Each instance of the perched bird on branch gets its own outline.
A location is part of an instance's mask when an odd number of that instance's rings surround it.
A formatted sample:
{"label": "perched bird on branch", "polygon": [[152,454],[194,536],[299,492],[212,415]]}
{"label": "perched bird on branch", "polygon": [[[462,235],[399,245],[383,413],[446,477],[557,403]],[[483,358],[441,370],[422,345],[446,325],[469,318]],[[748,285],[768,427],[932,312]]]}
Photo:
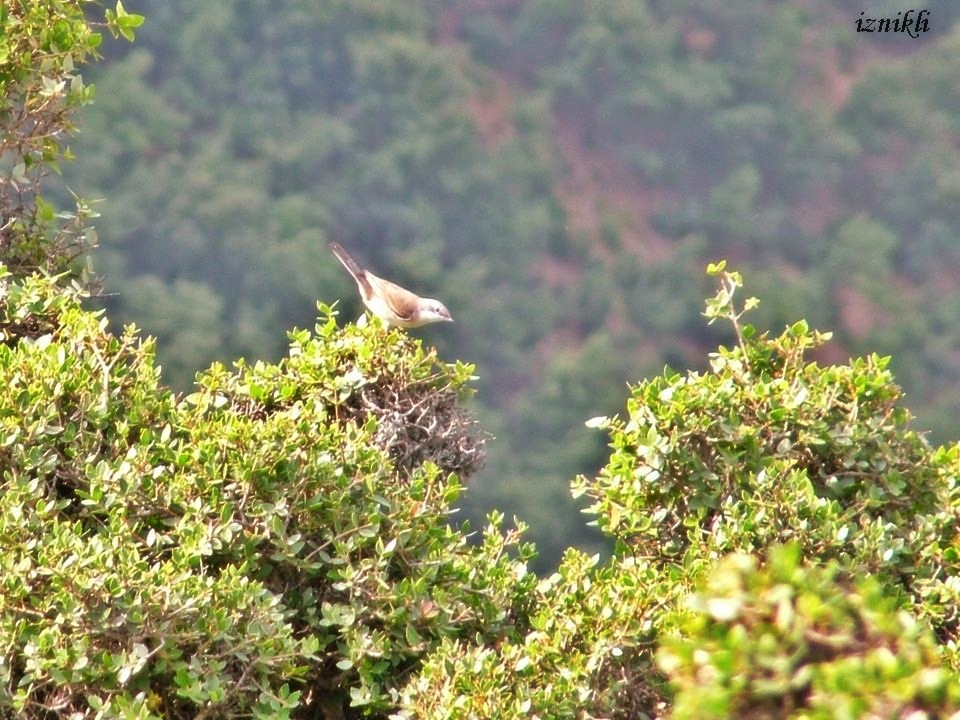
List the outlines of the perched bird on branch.
{"label": "perched bird on branch", "polygon": [[389,327],[413,328],[436,322],[453,322],[453,318],[447,308],[440,302],[434,299],[421,297],[412,292],[389,281],[383,279],[364,269],[337,242],[330,242],[330,248],[356,282],[363,302],[368,311],[379,318]]}

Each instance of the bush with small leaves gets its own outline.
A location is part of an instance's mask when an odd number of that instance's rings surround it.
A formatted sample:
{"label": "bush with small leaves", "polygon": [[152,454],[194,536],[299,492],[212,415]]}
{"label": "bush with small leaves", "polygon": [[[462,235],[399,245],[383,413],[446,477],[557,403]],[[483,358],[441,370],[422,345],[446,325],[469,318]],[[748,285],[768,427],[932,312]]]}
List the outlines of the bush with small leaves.
{"label": "bush with small leaves", "polygon": [[472,373],[470,366],[444,364],[401,331],[339,326],[327,307],[315,333],[294,332],[290,356],[279,364],[212,368],[198,377],[199,390],[181,399],[159,385],[150,342],[141,341],[133,327],[112,336],[103,318],[80,307],[80,291],[38,276],[17,280],[5,273],[0,284],[0,540],[4,548],[0,589],[0,713],[26,717],[308,717],[322,712],[379,715],[396,706],[402,686],[432,649],[445,642],[495,642],[516,632],[537,579],[525,570],[531,551],[492,523],[476,548],[446,522],[464,478],[479,465],[484,439],[458,402]]}
{"label": "bush with small leaves", "polygon": [[[72,112],[92,99],[94,87],[85,83],[77,67],[96,56],[102,39],[86,12],[91,0],[69,0],[62,2],[25,2],[0,4],[0,222],[0,259],[10,271],[22,276],[40,268],[55,274],[68,268],[74,259],[96,243],[96,235],[87,220],[96,215],[85,201],[76,197],[76,211],[58,213],[39,193],[45,172],[58,169],[58,162],[69,154],[62,145],[65,135],[73,130]],[[133,41],[134,30],[144,21],[142,16],[127,12],[118,0],[115,10],[104,10],[105,25],[112,33]]]}
{"label": "bush with small leaves", "polygon": [[[431,718],[542,717],[654,718],[669,714],[672,701],[665,671],[679,688],[675,711],[681,717],[783,717],[800,707],[829,718],[834,702],[852,717],[956,709],[955,676],[938,664],[954,662],[957,596],[956,480],[960,466],[957,448],[932,449],[911,428],[884,359],[872,357],[826,368],[804,358],[828,337],[809,330],[801,320],[773,339],[741,321],[743,311],[732,302],[741,277],[715,266],[722,288],[708,304],[707,316],[731,320],[738,344],[713,354],[710,373],[667,374],[634,387],[627,420],[599,418],[589,424],[608,429],[613,440],[610,461],[595,480],[577,479],[574,492],[590,496],[597,525],[617,540],[614,556],[602,565],[569,551],[556,574],[540,583],[518,632],[493,644],[449,640],[432,653],[404,692],[403,717]],[[700,632],[701,616],[683,600],[730,551],[740,553],[713,577],[722,578],[744,565],[753,573],[761,555],[788,541],[792,549],[773,553],[774,568],[760,578],[757,599],[744,590],[743,613],[755,626],[725,628],[715,623]],[[721,600],[703,600],[710,609],[730,609],[717,583]],[[768,576],[790,591],[764,591]],[[701,679],[689,666],[712,662]],[[933,623],[945,645],[937,648],[928,623]],[[683,628],[682,642],[667,639]],[[697,683],[705,683],[710,693],[698,694]],[[781,623],[770,633],[762,622]]]}
{"label": "bush with small leaves", "polygon": [[734,554],[723,559],[698,591],[687,598],[692,615],[682,619],[679,634],[662,639],[658,663],[677,690],[670,716],[676,720],[704,720],[726,718],[805,718],[816,720],[839,718],[960,718],[960,678],[940,666],[936,643],[927,626],[899,608],[876,579],[868,576],[852,583],[836,563],[820,566],[803,566],[799,544],[772,548],[763,567],[754,555]]}
{"label": "bush with small leaves", "polygon": [[666,589],[663,581],[651,567],[598,565],[598,559],[569,549],[556,573],[540,582],[521,632],[494,644],[450,640],[434,651],[405,692],[404,712],[398,717],[437,720],[444,718],[569,718],[592,717],[653,718],[663,711],[666,703],[649,655],[638,651],[651,646],[654,614],[660,610],[658,594]]}
{"label": "bush with small leaves", "polygon": [[918,613],[931,619],[942,641],[957,639],[957,606],[958,537],[956,533],[960,455],[957,447],[933,449],[909,425],[909,415],[884,359],[873,356],[826,368],[805,356],[829,338],[798,321],[775,338],[760,333],[740,319],[757,301],[751,298],[739,309],[733,299],[742,279],[719,264],[710,270],[722,279],[718,295],[707,303],[707,318],[731,321],[737,343],[712,355],[710,372],[667,373],[633,387],[626,420],[599,418],[592,423],[609,431],[614,449],[609,462],[595,480],[578,479],[575,493],[590,496],[597,524],[619,542],[618,555],[643,558],[682,579],[675,588],[680,594],[721,556],[731,552],[758,553],[775,544],[795,541],[806,557],[817,561],[838,560],[854,574],[874,573],[892,592],[902,592]]}

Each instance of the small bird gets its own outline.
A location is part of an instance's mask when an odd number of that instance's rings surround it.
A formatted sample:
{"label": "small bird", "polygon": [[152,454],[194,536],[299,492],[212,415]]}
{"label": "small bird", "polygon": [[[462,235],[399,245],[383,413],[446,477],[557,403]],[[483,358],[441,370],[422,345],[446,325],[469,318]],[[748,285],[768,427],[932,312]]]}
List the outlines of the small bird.
{"label": "small bird", "polygon": [[453,322],[453,318],[447,308],[440,302],[434,299],[421,297],[360,267],[344,248],[335,242],[330,242],[329,247],[348,271],[356,282],[363,302],[369,312],[378,317],[389,327],[413,328],[440,321]]}

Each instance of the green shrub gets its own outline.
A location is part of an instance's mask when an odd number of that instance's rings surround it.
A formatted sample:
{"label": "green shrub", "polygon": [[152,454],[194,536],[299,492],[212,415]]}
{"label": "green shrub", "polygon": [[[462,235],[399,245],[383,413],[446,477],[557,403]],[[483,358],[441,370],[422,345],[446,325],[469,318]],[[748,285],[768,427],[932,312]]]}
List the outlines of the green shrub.
{"label": "green shrub", "polygon": [[873,577],[848,581],[835,563],[819,567],[802,566],[798,544],[772,549],[763,568],[755,556],[735,554],[724,559],[688,602],[695,614],[683,620],[680,634],[664,639],[658,655],[659,666],[669,675],[677,691],[670,717],[676,720],[744,717],[829,719],[840,718],[947,718],[960,711],[960,679],[939,666],[936,644],[929,630],[911,614],[901,611]]}
{"label": "green shrub", "polygon": [[707,303],[707,318],[730,320],[736,333],[736,344],[710,355],[710,372],[667,373],[633,387],[625,419],[598,418],[591,424],[608,429],[614,449],[609,462],[595,480],[579,479],[574,490],[594,500],[590,510],[602,530],[618,539],[620,556],[642,558],[683,579],[676,588],[681,595],[718,558],[730,552],[754,553],[784,542],[796,542],[806,558],[819,562],[837,559],[854,574],[875,573],[892,593],[900,592],[934,623],[942,640],[954,642],[957,632],[957,589],[951,578],[957,571],[957,481],[960,457],[957,447],[933,449],[909,425],[909,415],[883,357],[858,358],[845,365],[823,366],[805,357],[829,338],[798,321],[776,337],[760,334],[740,317],[757,302],[751,298],[741,310],[734,305],[734,293],[741,283],[739,274],[725,272],[722,264],[712,269],[723,281],[719,293]]}
{"label": "green shrub", "polygon": [[[86,202],[76,197],[76,211],[58,213],[39,193],[44,175],[51,170],[59,171],[58,161],[71,155],[63,143],[65,136],[73,130],[72,113],[93,98],[94,86],[85,84],[78,67],[97,54],[102,39],[84,10],[89,0],[67,2],[25,2],[0,4],[0,156],[0,248],[4,265],[15,274],[26,275],[38,268],[57,273],[70,267],[77,256],[96,243],[96,234],[87,223],[95,214]],[[119,1],[115,10],[104,10],[105,28],[131,41],[144,17],[126,12]]]}
{"label": "green shrub", "polygon": [[598,565],[598,559],[569,549],[556,573],[540,582],[525,625],[527,631],[491,645],[459,641],[447,642],[431,655],[406,692],[404,717],[437,720],[444,718],[571,718],[611,716],[639,719],[655,717],[666,707],[649,654],[639,653],[638,648],[649,648],[653,635],[653,618],[661,606],[657,598],[665,583],[651,569],[635,565]]}
{"label": "green shrub", "polygon": [[432,648],[445,641],[492,641],[512,633],[536,579],[525,570],[530,548],[516,548],[517,538],[491,525],[476,548],[446,522],[464,479],[482,462],[484,438],[458,403],[472,368],[443,364],[403,332],[385,332],[380,326],[339,328],[327,308],[315,333],[293,332],[290,357],[276,365],[214,367],[198,376],[199,391],[180,399],[159,385],[151,347],[131,328],[114,337],[103,319],[79,306],[79,293],[35,275],[17,282],[5,275],[0,310],[0,541],[4,546],[0,615],[0,714],[24,716],[237,717],[315,717],[320,708],[340,707],[377,715],[396,705],[400,687]]}
{"label": "green shrub", "polygon": [[[160,385],[150,343],[130,328],[115,337],[103,318],[80,307],[81,293],[58,278],[0,276],[0,539],[4,546],[0,612],[0,714],[28,717],[395,717],[399,718],[576,717],[651,718],[667,713],[671,700],[662,671],[674,682],[679,717],[800,712],[947,712],[957,708],[955,677],[936,663],[956,663],[956,448],[931,449],[910,428],[884,361],[873,357],[826,369],[803,358],[823,337],[797,322],[774,340],[756,333],[732,302],[740,277],[727,272],[707,314],[732,320],[738,343],[713,355],[710,373],[668,374],[634,387],[629,420],[596,420],[611,431],[615,451],[596,481],[577,480],[601,528],[618,539],[615,554],[607,564],[570,550],[555,575],[539,581],[526,568],[534,553],[494,515],[476,547],[446,522],[465,480],[482,465],[485,437],[460,404],[473,368],[442,363],[416,339],[378,325],[340,327],[326,306],[314,332],[293,331],[289,357],[277,364],[218,366],[199,375],[197,392],[180,398]],[[682,600],[732,550],[705,594],[689,608]],[[756,559],[783,542],[793,543],[759,571]],[[702,672],[718,681],[710,692],[693,692]]]}
{"label": "green shrub", "polygon": [[[805,358],[829,336],[809,330],[802,320],[772,339],[741,320],[755,299],[738,308],[733,302],[741,277],[719,265],[711,270],[721,278],[721,290],[707,305],[707,317],[731,321],[737,344],[713,354],[709,373],[666,374],[633,387],[626,419],[598,418],[590,423],[610,431],[613,453],[596,480],[578,479],[573,489],[590,497],[597,526],[617,540],[614,555],[606,564],[569,551],[556,574],[540,583],[518,632],[492,644],[455,640],[443,642],[405,689],[402,718],[552,717],[654,718],[675,712],[678,717],[791,717],[901,717],[915,711],[938,717],[958,709],[957,679],[948,667],[956,662],[956,507],[957,447],[933,449],[910,426],[884,358],[870,357],[827,368]],[[760,568],[759,559],[786,542],[791,549],[772,551],[769,567]],[[696,586],[708,588],[690,606],[686,599]]]}

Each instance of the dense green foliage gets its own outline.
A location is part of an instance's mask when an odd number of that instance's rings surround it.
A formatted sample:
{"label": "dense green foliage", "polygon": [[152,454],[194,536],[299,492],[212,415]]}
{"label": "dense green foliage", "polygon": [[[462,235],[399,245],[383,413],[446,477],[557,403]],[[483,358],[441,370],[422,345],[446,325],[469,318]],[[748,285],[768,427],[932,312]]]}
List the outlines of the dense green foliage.
{"label": "dense green foliage", "polygon": [[889,581],[930,612],[944,639],[957,640],[956,587],[950,576],[959,568],[955,550],[958,448],[932,450],[923,438],[908,427],[909,413],[900,405],[901,391],[893,382],[885,360],[872,355],[841,366],[823,366],[804,357],[826,339],[800,320],[775,338],[756,334],[753,324],[742,324],[741,315],[756,303],[751,299],[738,310],[734,296],[742,281],[737,273],[723,273],[723,287],[708,305],[707,317],[732,321],[740,342],[711,356],[710,373],[666,374],[637,385],[628,401],[627,420],[598,420],[613,436],[614,456],[594,482],[579,481],[579,491],[591,496],[599,527],[636,553],[663,567],[680,565],[693,573],[719,556],[733,551],[751,553],[778,543],[795,540],[809,557],[841,560]]}
{"label": "dense green foliage", "polygon": [[595,479],[579,478],[575,489],[594,500],[589,510],[603,531],[617,539],[612,559],[601,566],[576,551],[567,552],[556,574],[541,583],[525,636],[508,638],[494,648],[447,642],[427,662],[411,697],[418,717],[486,717],[862,717],[872,711],[879,717],[946,717],[960,709],[960,682],[957,675],[957,534],[959,447],[932,449],[906,426],[907,413],[883,360],[875,357],[827,367],[804,358],[826,338],[799,321],[774,338],[760,333],[742,317],[757,301],[736,302],[740,276],[713,266],[722,286],[707,304],[707,317],[731,322],[739,341],[733,348],[719,348],[707,373],[668,373],[633,387],[626,417],[592,421],[611,435],[611,459]]}
{"label": "dense green foliage", "polygon": [[758,302],[751,297],[739,308],[734,296],[741,283],[739,274],[725,272],[722,262],[711,270],[723,280],[717,296],[707,303],[707,317],[732,322],[739,342],[712,355],[710,373],[666,374],[634,387],[626,420],[598,418],[595,423],[610,430],[614,455],[595,481],[578,480],[577,491],[591,497],[598,524],[625,548],[665,568],[680,566],[695,577],[717,557],[730,552],[756,552],[787,541],[797,542],[807,558],[835,559],[877,576],[906,596],[937,625],[941,638],[953,643],[957,640],[956,585],[952,577],[957,568],[958,447],[933,449],[908,426],[909,415],[883,359],[874,356],[828,367],[804,358],[827,337],[799,321],[772,339],[741,319]]}
{"label": "dense green foliage", "polygon": [[768,567],[760,568],[755,556],[735,554],[725,558],[688,604],[696,613],[686,621],[682,634],[664,641],[658,663],[673,678],[678,691],[671,715],[675,720],[756,717],[829,719],[874,717],[897,718],[955,717],[960,708],[960,678],[940,666],[932,633],[908,613],[900,612],[878,583],[870,576],[851,582],[832,564],[824,568],[804,568],[800,563],[799,546],[772,549]]}
{"label": "dense green foliage", "polygon": [[[95,56],[103,38],[88,22],[82,2],[59,2],[51,3],[4,3],[0,8],[0,118],[4,118],[0,134],[0,249],[4,263],[19,274],[41,269],[55,273],[70,266],[72,261],[95,243],[96,236],[86,223],[93,211],[78,197],[74,211],[58,213],[40,194],[41,181],[47,172],[58,169],[58,162],[65,153],[63,135],[74,130],[73,111],[91,100],[94,88],[86,84],[76,67]],[[113,32],[133,40],[132,30],[142,22],[142,17],[126,13],[120,3],[115,10],[105,11],[106,26]]]}
{"label": "dense green foliage", "polygon": [[0,346],[3,488],[0,505],[4,574],[0,631],[6,649],[0,677],[0,709],[38,718],[48,711],[193,718],[200,709],[219,717],[274,717],[297,706],[306,710],[341,704],[378,711],[395,703],[404,677],[440,640],[495,640],[511,630],[535,577],[524,570],[528,549],[511,558],[504,552],[517,541],[491,525],[477,548],[447,525],[446,517],[462,489],[455,471],[468,478],[481,438],[456,402],[470,369],[445,366],[402,333],[338,328],[333,316],[322,319],[315,334],[296,332],[288,358],[277,365],[213,367],[200,377],[201,390],[179,399],[159,385],[152,344],[141,342],[133,329],[113,337],[97,315],[80,309],[77,295],[38,277],[18,283],[5,276],[0,322],[6,342]]}
{"label": "dense green foliage", "polygon": [[[909,710],[952,713],[960,699],[955,673],[958,448],[933,450],[908,429],[893,381],[877,360],[825,367],[802,358],[823,337],[797,323],[775,339],[755,332],[734,300],[740,277],[716,267],[723,283],[706,314],[732,322],[741,341],[714,355],[710,372],[658,377],[634,387],[626,420],[597,419],[613,439],[610,461],[597,478],[577,481],[603,531],[617,538],[615,554],[606,564],[570,549],[554,575],[540,580],[527,569],[533,553],[494,519],[476,546],[446,520],[482,455],[484,437],[458,405],[472,368],[444,363],[402,332],[339,325],[326,307],[314,332],[294,331],[288,357],[277,364],[213,366],[198,377],[199,390],[180,398],[159,384],[151,345],[132,328],[115,337],[99,314],[81,309],[79,292],[42,277],[2,278],[0,366],[0,455],[3,465],[0,525],[4,555],[0,708],[27,717],[355,717],[645,717],[736,717],[752,707],[782,718],[838,706],[898,715]],[[755,559],[786,540],[793,544],[761,567]],[[711,577],[715,560],[734,553]]]}

